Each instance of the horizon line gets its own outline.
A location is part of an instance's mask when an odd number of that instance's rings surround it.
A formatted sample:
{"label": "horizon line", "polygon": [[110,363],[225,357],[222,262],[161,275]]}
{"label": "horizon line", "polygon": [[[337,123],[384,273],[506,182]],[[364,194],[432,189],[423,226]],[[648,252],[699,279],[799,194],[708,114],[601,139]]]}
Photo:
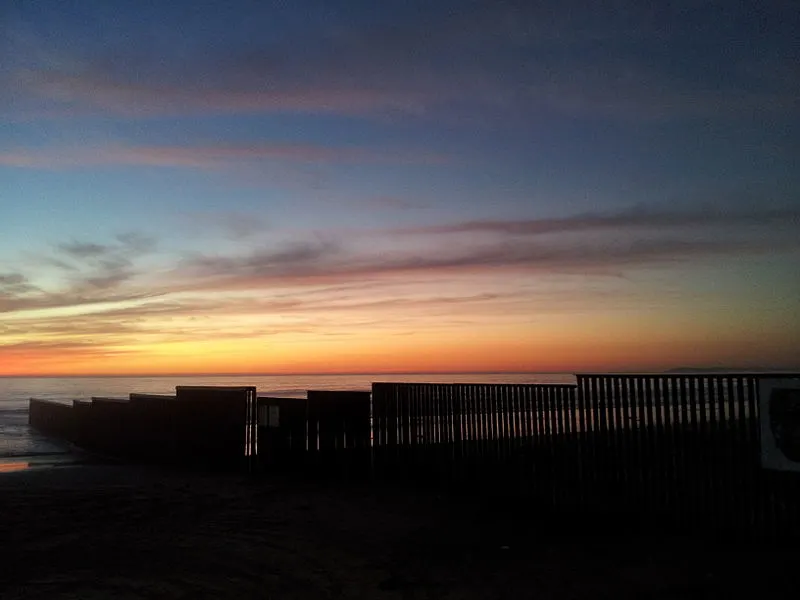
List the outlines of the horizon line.
{"label": "horizon line", "polygon": [[652,375],[731,374],[800,374],[800,366],[788,367],[737,368],[719,367],[672,367],[659,370],[610,370],[606,371],[592,370],[528,371],[511,370],[507,371],[434,371],[379,371],[305,372],[260,373],[163,373],[155,374],[151,373],[127,374],[123,373],[99,374],[0,374],[0,379],[21,378],[53,378],[156,378],[253,377],[355,376],[378,375],[539,375]]}
{"label": "horizon line", "polygon": [[179,377],[268,377],[279,376],[344,376],[367,375],[417,375],[421,374],[432,375],[465,375],[474,374],[478,375],[491,374],[500,375],[504,374],[557,375],[575,375],[574,371],[520,371],[514,370],[506,371],[383,371],[375,371],[307,372],[257,373],[166,373],[154,374],[150,373],[130,374],[0,374],[0,378],[102,378]]}

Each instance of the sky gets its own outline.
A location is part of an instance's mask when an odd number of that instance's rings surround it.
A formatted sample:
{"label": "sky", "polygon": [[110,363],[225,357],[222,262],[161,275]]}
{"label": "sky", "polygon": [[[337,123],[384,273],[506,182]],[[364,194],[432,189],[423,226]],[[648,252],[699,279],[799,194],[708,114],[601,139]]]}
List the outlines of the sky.
{"label": "sky", "polygon": [[681,366],[794,369],[800,365],[800,49],[800,12],[795,1],[557,2],[444,0],[433,2],[11,0],[0,7],[0,375],[76,375],[85,374],[654,371]]}

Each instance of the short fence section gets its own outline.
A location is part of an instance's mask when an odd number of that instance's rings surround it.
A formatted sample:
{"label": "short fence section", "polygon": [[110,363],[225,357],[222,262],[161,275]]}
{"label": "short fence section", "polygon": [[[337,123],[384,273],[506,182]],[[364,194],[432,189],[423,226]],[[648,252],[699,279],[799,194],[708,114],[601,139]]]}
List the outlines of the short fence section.
{"label": "short fence section", "polygon": [[93,397],[90,401],[73,401],[72,405],[30,399],[29,424],[45,433],[69,441],[89,452],[114,458],[143,462],[190,465],[206,468],[240,468],[252,456],[255,443],[255,387],[204,387],[182,386],[177,388],[175,396],[131,394],[129,399]]}

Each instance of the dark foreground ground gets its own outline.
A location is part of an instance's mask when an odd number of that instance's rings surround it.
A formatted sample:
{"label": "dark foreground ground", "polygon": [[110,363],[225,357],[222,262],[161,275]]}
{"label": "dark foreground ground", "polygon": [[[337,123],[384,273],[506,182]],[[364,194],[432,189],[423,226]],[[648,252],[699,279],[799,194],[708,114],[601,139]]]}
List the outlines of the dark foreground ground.
{"label": "dark foreground ground", "polygon": [[521,507],[502,512],[478,502],[370,485],[328,486],[286,481],[178,474],[138,468],[78,466],[0,475],[0,599],[24,598],[238,598],[450,598],[689,598],[744,597],[797,598],[800,594],[799,553],[642,533],[615,536],[568,526],[566,517],[538,522]]}

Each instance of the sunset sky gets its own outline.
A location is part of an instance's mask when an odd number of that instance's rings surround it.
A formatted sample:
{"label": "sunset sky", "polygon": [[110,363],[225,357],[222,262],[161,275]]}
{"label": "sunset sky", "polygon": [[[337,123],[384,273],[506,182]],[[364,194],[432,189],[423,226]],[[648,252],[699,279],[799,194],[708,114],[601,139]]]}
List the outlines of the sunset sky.
{"label": "sunset sky", "polygon": [[0,374],[88,374],[657,370],[680,366],[793,369],[800,365],[800,17],[796,2],[487,1],[357,2],[11,0],[0,7]]}

